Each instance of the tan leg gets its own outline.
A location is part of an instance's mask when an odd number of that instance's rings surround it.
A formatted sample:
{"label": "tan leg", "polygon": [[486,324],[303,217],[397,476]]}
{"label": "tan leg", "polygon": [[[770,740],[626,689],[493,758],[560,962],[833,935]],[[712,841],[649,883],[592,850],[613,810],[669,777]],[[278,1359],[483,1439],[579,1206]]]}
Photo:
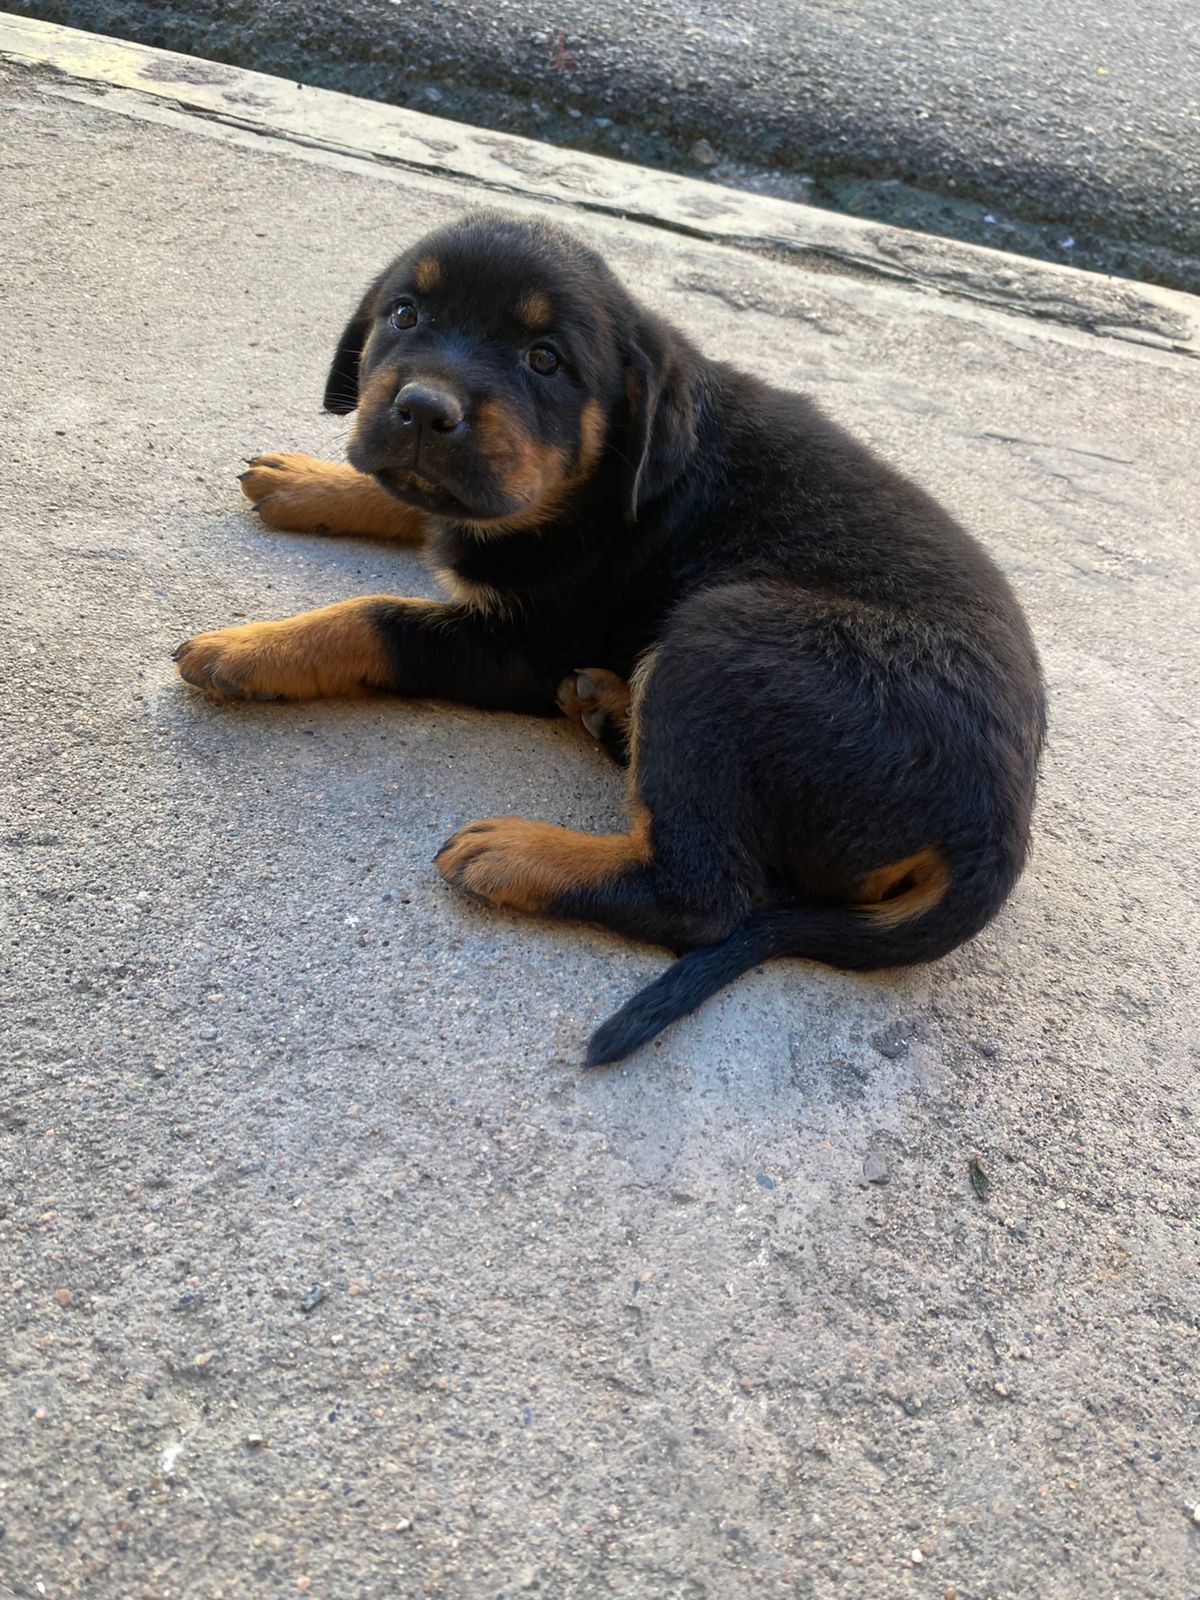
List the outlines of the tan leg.
{"label": "tan leg", "polygon": [[424,615],[445,610],[435,602],[375,596],[337,603],[277,621],[254,622],[198,634],[178,647],[174,657],[181,675],[191,685],[231,698],[258,700],[298,700],[366,695],[394,686],[395,671],[380,624],[381,610],[409,607]]}
{"label": "tan leg", "polygon": [[424,520],[421,513],[395,499],[374,479],[343,463],[329,462],[300,453],[257,455],[238,479],[242,490],[266,525],[277,529],[335,535],[357,535],[407,542],[418,542],[424,535]]}
{"label": "tan leg", "polygon": [[554,825],[513,817],[476,821],[459,830],[434,858],[440,874],[457,889],[491,904],[531,913],[554,912],[567,900],[616,883],[629,872],[645,865],[650,860],[649,815],[635,804],[633,825],[627,835],[586,835]]}

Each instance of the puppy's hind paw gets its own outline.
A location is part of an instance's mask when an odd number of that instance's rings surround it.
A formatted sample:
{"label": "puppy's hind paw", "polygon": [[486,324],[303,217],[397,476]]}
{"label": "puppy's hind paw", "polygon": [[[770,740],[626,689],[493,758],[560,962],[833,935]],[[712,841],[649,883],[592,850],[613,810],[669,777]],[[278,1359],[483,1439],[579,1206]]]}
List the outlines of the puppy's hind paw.
{"label": "puppy's hind paw", "polygon": [[627,737],[630,705],[629,684],[615,673],[602,668],[577,669],[560,683],[556,697],[558,705],[567,717],[580,723],[593,738],[603,744]]}

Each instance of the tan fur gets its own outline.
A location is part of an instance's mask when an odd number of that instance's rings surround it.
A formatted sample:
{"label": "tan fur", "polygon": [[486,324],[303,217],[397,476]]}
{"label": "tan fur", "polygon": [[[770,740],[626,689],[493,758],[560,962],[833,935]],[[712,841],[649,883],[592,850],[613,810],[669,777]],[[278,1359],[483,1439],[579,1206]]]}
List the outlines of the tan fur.
{"label": "tan fur", "polygon": [[532,332],[544,331],[554,324],[554,308],[548,296],[543,291],[531,291],[522,297],[517,307],[517,314],[523,325]]}
{"label": "tan fur", "polygon": [[600,884],[650,860],[649,812],[637,806],[629,833],[597,836],[579,833],[549,824],[512,817],[473,822],[454,835],[435,860],[440,873],[456,887],[498,906],[530,913],[548,912],[569,892]]}
{"label": "tan fur", "polygon": [[509,615],[513,609],[511,597],[491,586],[477,583],[462,578],[449,567],[436,566],[432,568],[434,575],[453,601],[481,612],[499,616]]}
{"label": "tan fur", "polygon": [[576,482],[590,476],[598,461],[606,440],[607,426],[603,408],[597,400],[588,400],[583,407],[580,420],[580,437],[579,460],[575,475]]}
{"label": "tan fur", "polygon": [[856,908],[868,914],[876,925],[882,928],[894,928],[932,909],[942,900],[950,886],[950,871],[946,859],[935,846],[930,845],[915,853],[877,869],[860,882],[855,900]]}
{"label": "tan fur", "polygon": [[531,438],[521,430],[508,407],[499,399],[489,398],[480,403],[474,424],[480,452],[490,463],[505,491],[515,499],[525,503],[525,509],[518,516],[540,511],[541,506],[556,499],[563,486],[566,473],[566,459],[561,451]]}
{"label": "tan fur", "polygon": [[427,610],[440,609],[437,602],[374,596],[341,602],[276,621],[258,622],[202,633],[188,640],[175,654],[180,674],[192,685],[232,698],[297,700],[358,696],[371,693],[392,683],[393,670],[372,617],[372,608],[381,601]]}
{"label": "tan fur", "polygon": [[440,265],[434,256],[424,256],[417,261],[413,271],[413,285],[419,293],[430,293],[437,287],[440,280]]}
{"label": "tan fur", "polygon": [[603,668],[585,667],[563,680],[557,692],[557,703],[567,716],[585,726],[584,717],[593,712],[605,713],[617,726],[626,726],[629,720],[631,698],[630,685],[615,673]]}
{"label": "tan fur", "polygon": [[256,456],[238,481],[260,518],[272,528],[337,535],[360,535],[412,543],[423,539],[426,524],[420,512],[399,502],[372,478],[345,464],[326,461],[300,453]]}

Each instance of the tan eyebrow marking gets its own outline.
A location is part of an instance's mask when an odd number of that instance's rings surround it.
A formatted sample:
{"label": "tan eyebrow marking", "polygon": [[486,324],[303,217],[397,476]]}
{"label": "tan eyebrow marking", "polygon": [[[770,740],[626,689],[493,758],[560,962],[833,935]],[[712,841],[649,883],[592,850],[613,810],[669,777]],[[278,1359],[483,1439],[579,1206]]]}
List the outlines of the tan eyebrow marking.
{"label": "tan eyebrow marking", "polygon": [[413,273],[413,280],[414,286],[420,293],[427,293],[436,288],[440,280],[440,268],[437,259],[432,256],[424,256],[416,263]]}
{"label": "tan eyebrow marking", "polygon": [[550,326],[554,319],[554,308],[549,298],[543,291],[530,291],[524,295],[518,304],[517,313],[523,325],[531,331],[540,331]]}

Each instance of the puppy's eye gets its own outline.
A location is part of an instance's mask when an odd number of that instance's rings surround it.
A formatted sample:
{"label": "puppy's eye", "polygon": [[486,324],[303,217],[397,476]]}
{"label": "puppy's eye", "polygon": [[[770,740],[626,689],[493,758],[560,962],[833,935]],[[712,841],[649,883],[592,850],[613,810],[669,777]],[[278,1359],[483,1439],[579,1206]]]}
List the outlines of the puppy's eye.
{"label": "puppy's eye", "polygon": [[559,368],[560,358],[554,349],[546,345],[535,345],[527,350],[525,354],[526,363],[539,375],[545,377],[553,375]]}
{"label": "puppy's eye", "polygon": [[417,309],[411,300],[401,300],[394,306],[389,315],[389,324],[394,328],[400,330],[408,330],[415,326],[418,320]]}

